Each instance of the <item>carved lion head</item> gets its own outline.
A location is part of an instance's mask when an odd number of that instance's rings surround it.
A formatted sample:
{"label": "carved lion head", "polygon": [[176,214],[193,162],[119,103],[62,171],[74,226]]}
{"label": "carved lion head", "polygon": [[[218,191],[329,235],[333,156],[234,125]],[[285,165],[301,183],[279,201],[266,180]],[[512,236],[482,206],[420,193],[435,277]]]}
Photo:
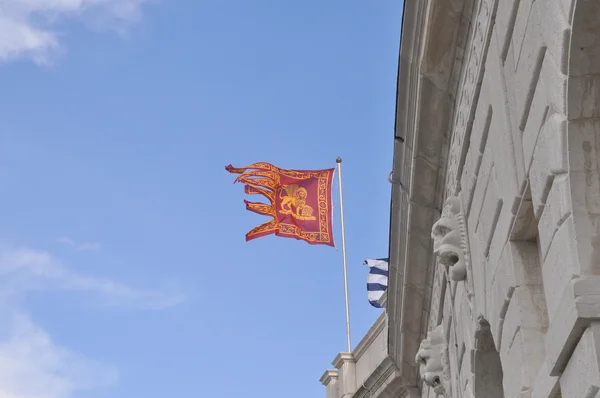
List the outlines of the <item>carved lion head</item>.
{"label": "carved lion head", "polygon": [[439,258],[441,263],[449,268],[450,278],[455,281],[462,281],[466,279],[467,274],[465,256],[463,248],[466,246],[464,228],[464,220],[461,213],[460,201],[458,197],[450,197],[447,200],[440,219],[433,225],[431,234],[434,244],[434,252]]}
{"label": "carved lion head", "polygon": [[433,330],[428,333],[427,338],[422,341],[419,350],[416,355],[415,360],[418,365],[421,378],[425,384],[433,388],[438,395],[443,395],[445,391],[445,384],[447,384],[444,375],[444,362],[443,362],[446,346],[443,336],[443,328],[441,324]]}

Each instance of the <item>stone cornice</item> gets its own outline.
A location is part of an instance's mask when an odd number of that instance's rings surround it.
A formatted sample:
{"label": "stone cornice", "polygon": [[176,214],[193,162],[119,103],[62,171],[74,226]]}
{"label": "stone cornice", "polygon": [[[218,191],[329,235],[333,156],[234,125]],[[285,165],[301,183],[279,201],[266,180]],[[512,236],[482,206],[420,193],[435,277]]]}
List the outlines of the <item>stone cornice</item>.
{"label": "stone cornice", "polygon": [[360,359],[363,354],[370,346],[382,331],[384,328],[388,326],[386,313],[384,312],[375,322],[356,347],[353,351],[353,355],[356,361]]}
{"label": "stone cornice", "polygon": [[390,277],[387,310],[389,318],[389,353],[399,370],[398,377],[402,382],[400,386],[408,391],[417,386],[417,366],[414,359],[419,344],[426,330],[428,319],[424,315],[432,282],[432,268],[435,262],[432,252],[431,227],[438,216],[443,202],[450,124],[455,95],[457,62],[461,62],[460,53],[455,50],[467,40],[463,32],[468,31],[470,8],[470,0],[423,0],[406,2],[399,66],[393,173],[390,179],[393,185],[390,237]]}
{"label": "stone cornice", "polygon": [[332,362],[332,364],[335,368],[340,369],[342,366],[344,362],[356,362],[352,353],[343,352],[339,352],[336,356]]}
{"label": "stone cornice", "polygon": [[461,89],[457,100],[452,128],[452,138],[449,150],[448,161],[448,169],[446,175],[446,196],[457,195],[460,188],[459,181],[468,143],[474,115],[475,107],[479,94],[487,50],[492,30],[492,21],[495,16],[497,5],[496,0],[482,0],[477,2],[479,6],[475,11],[473,24],[474,28],[470,38],[469,47],[462,66]]}
{"label": "stone cornice", "polygon": [[379,398],[403,398],[407,397],[414,398],[421,397],[419,390],[416,386],[411,386],[410,381],[404,378],[392,358],[388,356],[382,361],[368,379],[358,387],[352,398],[378,397]]}
{"label": "stone cornice", "polygon": [[339,373],[338,370],[326,370],[322,376],[321,375],[320,381],[324,386],[328,386],[332,380],[337,379]]}
{"label": "stone cornice", "polygon": [[397,368],[394,363],[394,362],[390,357],[386,357],[371,374],[363,384],[359,386],[353,397],[354,398],[358,398],[376,396],[380,394],[373,394],[381,387],[385,388],[391,376],[393,380],[397,373]]}
{"label": "stone cornice", "polygon": [[383,308],[385,308],[387,304],[387,289],[382,295],[378,301],[378,304]]}

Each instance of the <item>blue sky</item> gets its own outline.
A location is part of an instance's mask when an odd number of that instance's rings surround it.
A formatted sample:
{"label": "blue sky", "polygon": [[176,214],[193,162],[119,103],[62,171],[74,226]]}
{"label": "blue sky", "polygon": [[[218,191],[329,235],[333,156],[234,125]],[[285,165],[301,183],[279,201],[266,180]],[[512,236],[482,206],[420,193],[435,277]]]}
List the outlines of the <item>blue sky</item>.
{"label": "blue sky", "polygon": [[[263,160],[284,168],[316,169],[334,167],[337,155],[343,158],[344,196],[352,330],[354,346],[381,312],[367,304],[365,258],[387,256],[392,155],[396,73],[402,11],[402,1],[367,1],[183,0],[161,1],[125,0],[0,0],[4,12],[0,19],[0,200],[4,210],[0,227],[0,396],[45,398],[220,397],[302,398],[325,395],[318,379],[339,351],[346,350],[341,250],[270,236],[245,243],[244,234],[267,218],[245,211],[243,189],[223,167],[230,163],[239,167]],[[336,207],[336,241],[340,244],[339,213]]]}

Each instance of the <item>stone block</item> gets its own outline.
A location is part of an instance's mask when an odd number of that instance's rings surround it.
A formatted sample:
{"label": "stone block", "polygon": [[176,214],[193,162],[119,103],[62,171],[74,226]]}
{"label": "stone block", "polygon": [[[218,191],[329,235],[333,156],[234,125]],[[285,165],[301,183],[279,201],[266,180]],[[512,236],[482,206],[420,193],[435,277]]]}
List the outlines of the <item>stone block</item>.
{"label": "stone block", "polygon": [[447,285],[445,277],[445,273],[442,266],[438,265],[435,268],[434,278],[432,290],[432,296],[430,302],[431,304],[429,313],[428,330],[430,330],[437,326],[443,315],[442,310],[443,301]]}
{"label": "stone block", "polygon": [[600,322],[593,322],[585,331],[574,350],[563,373],[560,377],[560,384],[563,397],[596,397],[600,389]]}
{"label": "stone block", "polygon": [[570,119],[589,118],[596,118],[600,116],[600,107],[597,106],[600,101],[600,74],[576,76],[569,78],[568,105],[568,114]]}
{"label": "stone block", "polygon": [[534,383],[531,390],[531,398],[561,398],[561,396],[558,377],[554,376],[550,376],[550,372],[547,366],[547,362],[543,362],[537,375]]}
{"label": "stone block", "polygon": [[326,370],[319,381],[325,386],[326,390],[326,398],[337,398],[339,397],[337,381],[338,381],[338,370]]}
{"label": "stone block", "polygon": [[436,165],[429,163],[425,158],[415,158],[412,179],[410,196],[412,201],[427,206],[435,207],[437,205],[435,202],[437,185],[438,183],[438,168]]}
{"label": "stone block", "polygon": [[479,238],[475,235],[473,230],[469,230],[469,237],[471,253],[471,264],[472,284],[474,291],[474,309],[476,313],[482,313],[487,319],[486,304],[486,294],[485,290],[486,284],[486,277],[485,272],[487,259],[483,256],[482,247]]}
{"label": "stone block", "polygon": [[449,356],[450,360],[450,376],[451,384],[452,396],[457,396],[458,392],[458,380],[460,375],[457,366],[457,361],[459,354],[457,348],[457,344],[454,333],[450,333],[450,337],[448,347]]}
{"label": "stone block", "polygon": [[475,232],[479,238],[480,243],[483,245],[483,256],[487,257],[489,253],[492,237],[496,227],[503,203],[495,174],[495,167],[493,167],[488,181],[488,185],[486,189],[481,211]]}
{"label": "stone block", "polygon": [[403,148],[405,149],[401,152],[403,157],[400,159],[401,169],[404,172],[399,172],[399,176],[394,175],[394,179],[396,179],[400,181],[403,187],[409,187],[414,173],[413,166],[413,156],[414,152],[412,148],[406,143]]}
{"label": "stone block", "polygon": [[339,397],[342,398],[350,398],[357,391],[356,374],[356,362],[352,353],[340,352],[336,357],[332,363],[334,367],[338,370],[338,379],[337,381]]}
{"label": "stone block", "polygon": [[505,80],[502,71],[502,63],[496,41],[491,41],[489,48],[486,64],[485,82],[489,87],[490,96],[483,101],[489,101],[493,110],[493,118],[490,124],[488,139],[494,149],[493,153],[496,167],[496,175],[503,199],[508,203],[515,197],[519,195],[519,188],[521,181],[525,179],[525,172],[521,144],[521,132],[512,129],[507,107],[507,97]]}
{"label": "stone block", "polygon": [[410,283],[404,286],[405,291],[403,295],[411,297],[410,303],[404,306],[403,321],[402,329],[417,335],[421,333],[421,323],[423,312],[423,291],[419,289]]}
{"label": "stone block", "polygon": [[[527,380],[526,384],[529,386],[533,385],[536,376],[545,357],[544,337],[547,324],[545,304],[541,285],[531,286],[524,285],[516,288],[511,301],[514,305],[507,313],[504,326],[507,329],[517,328],[520,332],[518,338],[522,339],[522,346],[524,357],[522,367],[522,371],[526,376]],[[518,323],[518,325],[513,325],[513,322]]]}
{"label": "stone block", "polygon": [[488,307],[488,319],[490,319],[490,329],[496,345],[496,349],[500,351],[503,343],[502,339],[503,333],[504,323],[509,304],[513,296],[516,285],[508,251],[504,249],[490,289],[488,290],[486,299]]}
{"label": "stone block", "polygon": [[514,219],[509,234],[509,239],[515,241],[531,241],[537,239],[538,234],[537,225],[535,218],[531,196],[531,191],[529,185],[529,181],[527,181],[525,186],[522,190],[522,196],[515,201],[511,210],[514,215]]}
{"label": "stone block", "polygon": [[566,121],[563,115],[557,114],[553,114],[546,122],[542,128],[537,140],[529,173],[530,185],[535,218],[539,218],[546,202],[548,194],[555,174],[564,174],[568,167],[568,154],[566,142]]}
{"label": "stone block", "polygon": [[528,241],[511,241],[508,242],[505,250],[506,256],[510,258],[514,275],[515,285],[537,285],[541,286],[543,283],[541,273],[542,262],[540,261],[538,245],[534,242]]}
{"label": "stone block", "polygon": [[[419,131],[417,139],[421,141],[426,139],[424,147],[429,149],[424,154],[417,153],[417,156],[423,156],[432,162],[436,162],[440,159],[434,155],[440,152],[439,146],[441,143],[440,135],[435,133],[446,129],[448,113],[447,108],[451,102],[446,100],[446,88],[439,87],[429,78],[424,76],[419,80],[420,96],[420,101],[429,105],[425,108],[428,112],[421,111],[418,115]],[[421,148],[421,143],[415,143],[415,148]]]}
{"label": "stone block", "polygon": [[[591,220],[596,216],[600,215],[600,173],[597,169],[584,172],[580,171],[570,173],[569,179],[570,179],[571,194],[573,206],[573,212],[576,216],[585,217]],[[581,231],[583,234],[580,233],[579,225],[577,225],[578,229],[578,233],[582,238],[586,237],[593,237],[598,234],[595,230],[598,225],[590,225],[589,230]],[[590,246],[594,246],[593,242]]]}
{"label": "stone block", "polygon": [[[521,391],[528,389],[528,382],[524,368],[524,357],[523,344],[521,336],[521,331],[517,330],[510,340],[505,342],[500,353],[502,364],[504,397],[509,398],[521,398]],[[508,336],[505,334],[503,339]]]}
{"label": "stone block", "polygon": [[506,310],[510,301],[510,297],[508,295],[509,291],[502,286],[500,280],[493,285],[492,290],[488,299],[490,308],[488,312],[490,316],[490,327],[497,349],[500,350],[502,346],[502,335],[504,324],[504,318]]}
{"label": "stone block", "polygon": [[563,15],[567,21],[572,21],[573,8],[575,3],[578,0],[553,0],[556,1],[560,4]]}
{"label": "stone block", "polygon": [[542,254],[542,260],[545,258],[555,233],[570,215],[572,210],[569,180],[568,175],[564,174],[555,177],[550,188],[539,222],[539,232],[540,250]]}
{"label": "stone block", "polygon": [[499,265],[500,257],[509,237],[509,233],[515,217],[512,213],[510,207],[503,205],[500,212],[493,234],[490,245],[488,259],[489,257],[489,275],[488,280],[491,281],[496,273],[496,269]]}
{"label": "stone block", "polygon": [[419,349],[419,345],[422,338],[421,333],[415,334],[401,327],[402,331],[402,345],[401,352],[405,353],[404,358],[405,358],[400,365],[405,379],[416,383],[419,369],[414,360],[414,358]]}
{"label": "stone block", "polygon": [[578,265],[574,244],[575,240],[574,227],[572,218],[568,218],[560,227],[553,238],[546,258],[543,262],[542,274],[544,285],[546,304],[550,322],[559,315],[557,315],[564,290],[572,280],[579,276]]}
{"label": "stone block", "polygon": [[532,386],[535,381],[536,377],[544,362],[545,356],[545,349],[544,342],[545,332],[544,330],[524,328],[521,331],[523,341],[524,359],[524,372],[526,373],[528,380],[528,386]]}
{"label": "stone block", "polygon": [[471,354],[466,352],[466,350],[463,350],[459,363],[460,371],[460,378],[459,383],[461,390],[464,390],[464,386],[469,383],[472,376],[472,358]]}
{"label": "stone block", "polygon": [[506,58],[503,65],[503,75],[505,80],[507,104],[509,118],[510,128],[511,131],[519,132],[517,105],[515,99],[515,95],[516,95],[514,87],[518,83],[516,71],[516,64],[514,56],[513,45],[511,40],[509,45],[509,49],[506,54]]}
{"label": "stone block", "polygon": [[489,94],[489,90],[487,80],[484,80],[482,86],[473,124],[469,145],[462,172],[461,181],[461,194],[466,218],[470,212],[471,205],[476,184],[479,175],[482,158],[487,143],[493,112],[492,108],[487,99]]}
{"label": "stone block", "polygon": [[588,119],[586,120],[570,120],[568,123],[568,130],[577,134],[569,134],[568,139],[569,163],[569,169],[571,172],[578,171],[585,171],[598,170],[599,166],[600,146],[600,119]]}
{"label": "stone block", "polygon": [[538,81],[538,85],[544,87],[547,102],[550,107],[549,114],[558,113],[565,114],[567,110],[567,86],[566,82],[567,76],[560,71],[558,67],[549,56],[545,56],[542,65]]}
{"label": "stone block", "polygon": [[468,219],[470,213],[473,196],[479,170],[482,158],[482,154],[473,147],[469,147],[467,154],[465,158],[465,163],[463,168],[460,182],[461,184],[461,188],[460,197],[463,204],[465,219]]}
{"label": "stone block", "polygon": [[569,164],[569,150],[567,144],[567,120],[563,113],[553,113],[547,120],[543,127],[542,133],[552,145],[547,146],[548,157],[547,158],[549,171],[553,174],[559,174],[566,173],[573,166]]}
{"label": "stone block", "polygon": [[488,142],[482,158],[481,164],[475,185],[471,207],[468,217],[468,227],[470,232],[474,232],[476,229],[482,209],[484,197],[492,169],[493,163],[492,149],[490,142]]}
{"label": "stone block", "polygon": [[[537,18],[537,13],[530,13],[524,36],[517,37],[516,24],[513,36],[513,44],[515,44],[515,40],[523,40],[523,43],[518,54],[515,53],[516,67],[516,72],[514,88],[517,115],[516,115],[519,129],[523,130],[527,120],[533,96],[538,80],[544,58],[547,49],[542,45]],[[518,22],[522,7],[531,7],[522,2],[517,17]],[[513,50],[519,50],[516,45]]]}
{"label": "stone block", "polygon": [[564,370],[574,349],[583,333],[590,323],[600,320],[600,276],[577,278],[568,283],[564,290],[554,318],[550,318],[550,325],[546,334],[545,345],[547,355],[546,359],[550,376],[559,376]]}
{"label": "stone block", "polygon": [[494,35],[501,53],[502,60],[506,59],[506,56],[512,36],[516,19],[517,12],[520,2],[516,0],[507,0],[503,1],[499,1],[496,16],[496,21]]}
{"label": "stone block", "polygon": [[[525,36],[528,30],[528,25],[530,25],[530,19],[531,11],[534,0],[518,1],[518,9],[517,9],[511,38],[513,55],[515,60],[515,67],[519,63]],[[532,30],[530,26],[530,31]]]}
{"label": "stone block", "polygon": [[447,288],[445,292],[443,312],[443,316],[442,321],[443,329],[447,334],[447,341],[450,334],[450,330],[453,328],[453,324],[452,303],[451,304],[452,296],[451,289]]}
{"label": "stone block", "polygon": [[462,323],[462,329],[464,333],[463,340],[463,346],[473,347],[474,325],[473,321],[474,315],[471,311],[471,307],[468,300],[463,300],[461,304],[461,313],[462,317],[461,321]]}
{"label": "stone block", "polygon": [[543,331],[547,328],[548,322],[546,314],[546,308],[543,289],[541,285],[522,285],[516,287],[512,300],[514,300],[516,304],[515,311],[518,311],[518,323],[521,328],[528,329],[533,329]]}
{"label": "stone block", "polygon": [[596,171],[582,172],[572,172],[570,176],[571,186],[571,192],[573,199],[573,216],[575,227],[576,244],[579,263],[579,269],[582,275],[596,275],[600,273],[600,172]]}
{"label": "stone block", "polygon": [[543,84],[537,84],[534,90],[534,94],[529,114],[525,126],[522,137],[523,153],[525,169],[529,171],[532,163],[534,150],[538,141],[538,137],[545,121],[548,115],[549,106],[548,105],[547,94]]}
{"label": "stone block", "polygon": [[420,234],[414,233],[409,235],[407,241],[407,256],[418,266],[408,267],[406,268],[404,277],[406,284],[410,284],[418,289],[420,293],[424,293],[428,283],[428,278],[427,278],[429,266],[433,260],[431,241]]}
{"label": "stone block", "polygon": [[[501,197],[505,202],[510,203],[519,195],[519,190],[520,184],[525,175],[521,149],[515,147],[514,143],[513,136],[509,129],[505,119],[505,107],[495,106],[494,109],[500,112],[494,113],[494,117],[490,126],[489,140],[494,151],[492,152],[495,171],[495,176]],[[519,153],[519,158],[515,155]]]}
{"label": "stone block", "polygon": [[519,312],[520,310],[513,294],[509,302],[504,318],[504,322],[502,334],[502,339],[503,343],[500,352],[501,354],[506,355],[510,350],[515,338],[521,327],[520,316]]}
{"label": "stone block", "polygon": [[538,140],[536,144],[530,169],[529,170],[529,184],[531,191],[533,210],[535,218],[539,219],[544,208],[548,194],[552,184],[553,175],[551,173],[548,167],[548,159],[549,149],[548,136],[542,133],[538,136]]}
{"label": "stone block", "polygon": [[[528,385],[532,385],[535,376],[544,358],[543,336],[547,326],[547,317],[543,290],[540,276],[530,276],[534,272],[533,268],[534,264],[523,264],[532,260],[528,254],[536,249],[535,244],[528,242],[509,242],[503,253],[501,263],[493,286],[492,293],[494,314],[500,321],[492,323],[492,331],[496,339],[495,324],[501,322],[500,350],[505,352],[508,348],[506,347],[520,330],[519,338],[523,339],[522,344],[525,355],[523,372],[527,375]],[[515,284],[515,274],[518,274],[519,282]],[[540,266],[538,262],[536,266],[538,275]],[[497,288],[504,284],[508,288]],[[504,289],[508,292],[503,298]],[[514,270],[514,274],[510,272]]]}
{"label": "stone block", "polygon": [[[490,95],[492,95],[488,74],[486,73],[480,92],[480,94],[472,126],[472,130],[469,141],[469,150],[473,149],[476,153],[482,153],[484,152],[492,116],[492,108],[490,102]],[[495,92],[493,95],[497,95]]]}
{"label": "stone block", "polygon": [[[570,57],[570,67],[569,72],[571,76],[579,76],[588,75],[596,73],[600,70],[600,42],[598,38],[597,28],[598,24],[598,15],[600,15],[600,3],[593,1],[578,1],[573,23],[574,30],[572,35]],[[569,15],[565,18],[571,22],[570,12],[572,13],[575,0],[562,0],[565,9],[569,9]]]}
{"label": "stone block", "polygon": [[539,25],[541,30],[542,39],[548,51],[548,59],[552,59],[562,73],[566,74],[568,69],[568,60],[570,32],[570,27],[561,9],[561,4],[554,0],[540,1],[535,2],[532,8],[532,13],[534,12],[538,14]]}

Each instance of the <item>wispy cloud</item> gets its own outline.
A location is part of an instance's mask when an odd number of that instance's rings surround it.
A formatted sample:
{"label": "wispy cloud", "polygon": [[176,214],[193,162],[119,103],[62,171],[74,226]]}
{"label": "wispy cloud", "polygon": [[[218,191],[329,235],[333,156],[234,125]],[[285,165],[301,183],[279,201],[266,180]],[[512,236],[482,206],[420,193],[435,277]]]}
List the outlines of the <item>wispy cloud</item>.
{"label": "wispy cloud", "polygon": [[101,244],[96,242],[91,242],[77,243],[69,237],[65,236],[62,236],[58,238],[57,237],[56,241],[65,245],[74,247],[80,251],[93,251],[101,249]]}
{"label": "wispy cloud", "polygon": [[90,18],[103,21],[104,25],[119,28],[132,22],[139,18],[142,4],[148,0],[0,0],[0,60],[5,61],[24,57],[32,60],[40,64],[50,63],[54,55],[61,50],[61,42],[58,32],[64,22],[74,18],[88,20]]}
{"label": "wispy cloud", "polygon": [[99,243],[93,242],[89,242],[91,243],[85,243],[78,245],[78,250],[85,251],[92,251],[101,249],[101,245]]}
{"label": "wispy cloud", "polygon": [[0,326],[0,332],[3,338],[0,342],[0,398],[25,398],[29,397],[44,398],[66,398],[78,391],[108,386],[117,382],[118,378],[118,372],[114,367],[100,363],[55,344],[47,333],[37,325],[26,315],[22,313],[3,314],[3,320]]}
{"label": "wispy cloud", "polygon": [[137,309],[162,309],[176,305],[183,300],[183,296],[176,292],[143,289],[135,288],[111,279],[87,275],[75,272],[50,253],[26,248],[0,248],[0,398],[71,398],[79,391],[112,385],[118,381],[118,373],[115,367],[95,361],[59,345],[22,310],[23,299],[31,291],[41,291],[64,290],[79,294],[91,295],[99,299],[102,304]]}
{"label": "wispy cloud", "polygon": [[184,297],[179,293],[134,288],[122,283],[106,278],[85,275],[74,272],[49,253],[25,248],[20,249],[0,249],[0,289],[6,288],[12,293],[16,291],[20,293],[36,289],[50,290],[54,289],[78,291],[93,294],[99,298],[103,304],[109,305],[143,309],[162,309],[181,303]]}
{"label": "wispy cloud", "polygon": [[56,241],[63,244],[71,246],[75,245],[75,243],[71,238],[64,236],[62,236],[58,238],[57,237]]}

